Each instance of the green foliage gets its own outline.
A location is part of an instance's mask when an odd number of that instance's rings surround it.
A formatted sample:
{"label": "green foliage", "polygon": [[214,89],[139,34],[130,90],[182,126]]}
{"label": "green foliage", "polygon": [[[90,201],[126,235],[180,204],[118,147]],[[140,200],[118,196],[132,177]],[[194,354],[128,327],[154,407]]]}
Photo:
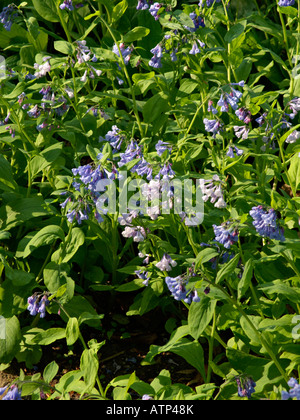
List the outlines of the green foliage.
{"label": "green foliage", "polygon": [[[196,2],[169,0],[162,3],[156,19],[148,10],[137,10],[137,1],[126,0],[74,1],[73,10],[61,6],[61,0],[30,0],[15,5],[12,25],[9,31],[0,22],[0,43],[6,67],[5,78],[0,70],[0,365],[3,371],[13,362],[30,369],[39,365],[48,349],[55,343],[63,346],[70,355],[75,348],[80,354],[77,368],[63,373],[59,360],[51,361],[30,378],[22,369],[17,382],[23,397],[35,400],[43,398],[68,400],[74,392],[81,399],[132,400],[148,395],[154,400],[181,400],[238,399],[238,385],[252,378],[256,384],[253,399],[280,399],[291,377],[299,378],[299,298],[300,256],[299,233],[300,208],[299,83],[300,12],[297,7],[278,7],[276,1],[252,2],[223,1],[201,7]],[[201,383],[187,385],[174,382],[170,372],[164,369],[149,383],[139,379],[134,371],[107,381],[101,374],[101,347],[109,344],[110,332],[105,330],[111,310],[126,295],[126,309],[119,318],[126,326],[131,318],[160,313],[169,338],[162,344],[151,344],[142,365],[151,365],[166,351],[175,354],[199,372]],[[174,178],[182,183],[191,180],[193,193],[202,190],[203,212],[176,212],[176,186],[169,187],[163,209],[132,213],[107,210],[114,193],[118,199],[146,198],[138,184]],[[276,216],[272,231],[262,235],[249,212],[261,205],[266,219],[274,211]],[[216,237],[215,227],[231,228],[230,243]],[[195,225],[187,223],[195,214],[204,219]],[[216,196],[200,188],[210,190],[212,184],[218,187]],[[169,288],[168,277],[176,281],[176,288]],[[208,128],[208,120],[215,120],[212,130]],[[159,153],[159,140],[166,148]],[[121,170],[128,174],[123,178],[118,176]],[[30,310],[29,297],[35,300]]]}

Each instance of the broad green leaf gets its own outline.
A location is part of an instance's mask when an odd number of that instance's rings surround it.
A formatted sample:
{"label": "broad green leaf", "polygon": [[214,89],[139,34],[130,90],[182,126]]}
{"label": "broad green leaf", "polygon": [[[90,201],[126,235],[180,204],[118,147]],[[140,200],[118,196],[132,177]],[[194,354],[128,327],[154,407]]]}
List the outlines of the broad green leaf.
{"label": "broad green leaf", "polygon": [[23,252],[23,258],[27,258],[33,251],[42,246],[51,245],[54,241],[58,239],[64,242],[65,236],[63,229],[56,225],[50,225],[43,228],[36,233],[28,243],[25,248]]}
{"label": "broad green leaf", "polygon": [[129,43],[140,40],[141,39],[145,37],[150,33],[150,30],[151,29],[139,26],[132,29],[132,30],[128,32],[124,35],[123,40],[125,43]]}
{"label": "broad green leaf", "polygon": [[17,190],[18,190],[18,186],[14,179],[11,166],[9,162],[0,154],[0,190],[6,191]]}
{"label": "broad green leaf", "polygon": [[58,250],[52,254],[52,261],[57,262],[60,260],[61,263],[65,263],[69,261],[75,254],[78,250],[84,243],[85,239],[85,236],[83,232],[80,228],[76,227],[72,229],[70,240],[66,243],[66,247],[62,242]]}
{"label": "broad green leaf", "polygon": [[93,388],[95,384],[97,375],[98,373],[99,363],[97,355],[94,350],[90,349],[85,349],[82,354],[81,356],[80,363],[80,371],[82,372],[86,386],[86,392],[87,392]]}
{"label": "broad green leaf", "polygon": [[216,278],[216,283],[219,283],[227,277],[231,276],[237,266],[238,263],[240,259],[240,255],[238,254],[237,254],[228,262],[222,265],[222,266],[218,272]]}
{"label": "broad green leaf", "polygon": [[276,281],[266,283],[259,286],[259,289],[263,291],[264,293],[272,295],[277,294],[295,303],[298,303],[300,299],[300,288],[296,287],[292,287],[285,283],[281,280],[274,280]]}
{"label": "broad green leaf", "polygon": [[128,6],[128,2],[127,0],[123,0],[117,4],[113,9],[111,17],[113,23],[117,21],[122,17],[126,10]]}
{"label": "broad green leaf", "polygon": [[72,345],[76,342],[79,337],[80,332],[78,323],[77,318],[73,317],[69,318],[66,328],[66,339],[67,345]]}
{"label": "broad green leaf", "polygon": [[20,198],[8,203],[0,208],[0,228],[1,228],[7,231],[31,219],[43,216],[49,216],[50,212],[46,207],[45,203],[41,197],[36,197],[32,198]]}
{"label": "broad green leaf", "polygon": [[73,54],[75,50],[74,46],[70,43],[66,41],[62,40],[59,40],[54,42],[54,46],[55,50],[67,55],[71,55]]}
{"label": "broad green leaf", "polygon": [[58,22],[60,21],[59,17],[57,13],[56,5],[55,4],[56,0],[32,0],[34,7],[34,8],[41,17],[46,20],[52,22]]}
{"label": "broad green leaf", "polygon": [[170,108],[168,104],[168,97],[165,93],[161,92],[159,92],[150,98],[146,103],[143,108],[143,114],[145,122],[148,123],[154,122],[161,114],[167,112]]}
{"label": "broad green leaf", "polygon": [[192,302],[189,311],[188,318],[188,322],[190,333],[195,340],[198,340],[207,327],[211,321],[213,317],[217,301],[205,296],[201,298],[200,302]]}
{"label": "broad green leaf", "polygon": [[0,363],[10,363],[18,351],[20,346],[21,336],[21,332],[18,317],[14,316],[10,318],[1,318],[0,343]]}
{"label": "broad green leaf", "polygon": [[199,252],[196,258],[195,269],[199,268],[200,265],[205,263],[218,256],[219,254],[216,250],[215,248],[209,248],[209,247],[204,249]]}
{"label": "broad green leaf", "polygon": [[43,379],[48,383],[50,383],[54,378],[58,372],[59,368],[58,364],[54,361],[52,361],[46,366],[43,372]]}
{"label": "broad green leaf", "polygon": [[247,23],[246,19],[234,25],[226,34],[224,38],[224,39],[227,43],[231,43],[231,42],[242,34],[245,30]]}
{"label": "broad green leaf", "polygon": [[66,337],[66,330],[63,328],[48,328],[48,329],[42,332],[37,334],[33,339],[33,342],[40,345],[47,345],[51,344],[56,341],[62,339]]}

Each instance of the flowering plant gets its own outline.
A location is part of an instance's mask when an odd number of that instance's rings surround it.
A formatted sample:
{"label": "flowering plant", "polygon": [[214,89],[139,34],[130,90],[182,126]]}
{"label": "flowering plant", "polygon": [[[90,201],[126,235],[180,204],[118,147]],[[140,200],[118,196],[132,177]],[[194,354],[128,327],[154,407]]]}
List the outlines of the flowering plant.
{"label": "flowering plant", "polygon": [[[298,341],[300,256],[299,236],[300,212],[300,86],[298,73],[300,53],[300,1],[266,0],[259,5],[256,1],[203,0],[197,1],[166,0],[159,2],[144,0],[29,0],[18,4],[6,2],[0,14],[0,41],[6,69],[0,73],[0,364],[3,371],[14,361],[23,369],[15,382],[0,389],[0,399],[68,399],[75,394],[78,398],[117,399],[299,399],[298,385],[299,359]],[[164,340],[154,340],[145,352],[141,366],[152,363],[168,351],[197,372],[196,378],[177,383],[166,368],[155,379],[140,379],[134,370],[110,379],[100,352],[111,346],[110,316],[127,325],[133,319],[158,318]],[[64,346],[65,359],[76,352],[80,354],[77,366],[65,373],[58,359],[45,363],[47,350],[55,342]],[[25,370],[39,370],[27,376]]]}

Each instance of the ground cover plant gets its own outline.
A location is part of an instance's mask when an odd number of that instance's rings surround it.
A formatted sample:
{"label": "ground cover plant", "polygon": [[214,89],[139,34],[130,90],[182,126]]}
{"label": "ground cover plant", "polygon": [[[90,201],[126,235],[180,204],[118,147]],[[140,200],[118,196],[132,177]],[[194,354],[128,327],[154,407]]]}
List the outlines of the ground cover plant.
{"label": "ground cover plant", "polygon": [[[300,246],[299,235],[300,213],[300,0],[206,0],[196,1],[166,0],[159,2],[144,0],[31,0],[13,3],[1,0],[0,19],[0,367],[3,374],[13,367],[18,371],[16,378],[0,387],[0,399],[62,399],[159,400],[300,399],[299,371],[300,353]],[[113,338],[119,334],[119,344],[126,342],[128,352],[134,345],[133,323],[143,325],[143,357],[125,371],[107,373],[104,365],[113,355]],[[186,369],[188,377],[181,381],[162,360],[167,356]],[[158,366],[162,368],[148,377],[143,373]],[[157,332],[147,338],[146,329]]]}

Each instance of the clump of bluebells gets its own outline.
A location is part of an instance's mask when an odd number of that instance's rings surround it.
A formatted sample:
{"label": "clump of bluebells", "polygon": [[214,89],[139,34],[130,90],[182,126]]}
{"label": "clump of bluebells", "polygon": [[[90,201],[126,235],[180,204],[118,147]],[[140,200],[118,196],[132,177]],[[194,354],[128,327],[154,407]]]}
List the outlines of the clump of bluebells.
{"label": "clump of bluebells", "polygon": [[254,219],[252,223],[255,228],[257,232],[260,236],[281,241],[285,240],[284,234],[284,230],[278,225],[276,212],[274,209],[270,209],[266,212],[261,204],[258,206],[254,207],[250,210],[249,214]]}
{"label": "clump of bluebells", "polygon": [[227,249],[230,249],[232,245],[236,243],[238,240],[238,231],[234,223],[227,221],[227,222],[219,226],[213,224],[213,226],[215,237],[215,241],[222,245]]}
{"label": "clump of bluebells", "polygon": [[288,382],[290,389],[289,391],[282,391],[281,398],[282,400],[286,400],[293,399],[300,400],[300,386],[298,382],[295,378],[291,378]]}
{"label": "clump of bluebells", "polygon": [[200,302],[200,298],[198,294],[196,289],[192,289],[188,290],[187,287],[190,276],[182,275],[183,276],[178,276],[173,278],[168,276],[165,279],[165,281],[171,294],[175,300],[179,301],[183,300],[185,303],[190,304],[193,302]]}
{"label": "clump of bluebells", "polygon": [[0,14],[0,23],[3,24],[4,29],[8,31],[10,31],[13,23],[18,13],[16,9],[14,4],[11,4],[6,7],[3,8]]}
{"label": "clump of bluebells", "polygon": [[44,318],[46,315],[46,308],[49,304],[50,303],[48,299],[49,295],[46,293],[47,294],[41,293],[35,293],[30,297],[28,299],[28,306],[27,308],[30,313],[30,315],[35,316],[39,314],[40,318]]}

